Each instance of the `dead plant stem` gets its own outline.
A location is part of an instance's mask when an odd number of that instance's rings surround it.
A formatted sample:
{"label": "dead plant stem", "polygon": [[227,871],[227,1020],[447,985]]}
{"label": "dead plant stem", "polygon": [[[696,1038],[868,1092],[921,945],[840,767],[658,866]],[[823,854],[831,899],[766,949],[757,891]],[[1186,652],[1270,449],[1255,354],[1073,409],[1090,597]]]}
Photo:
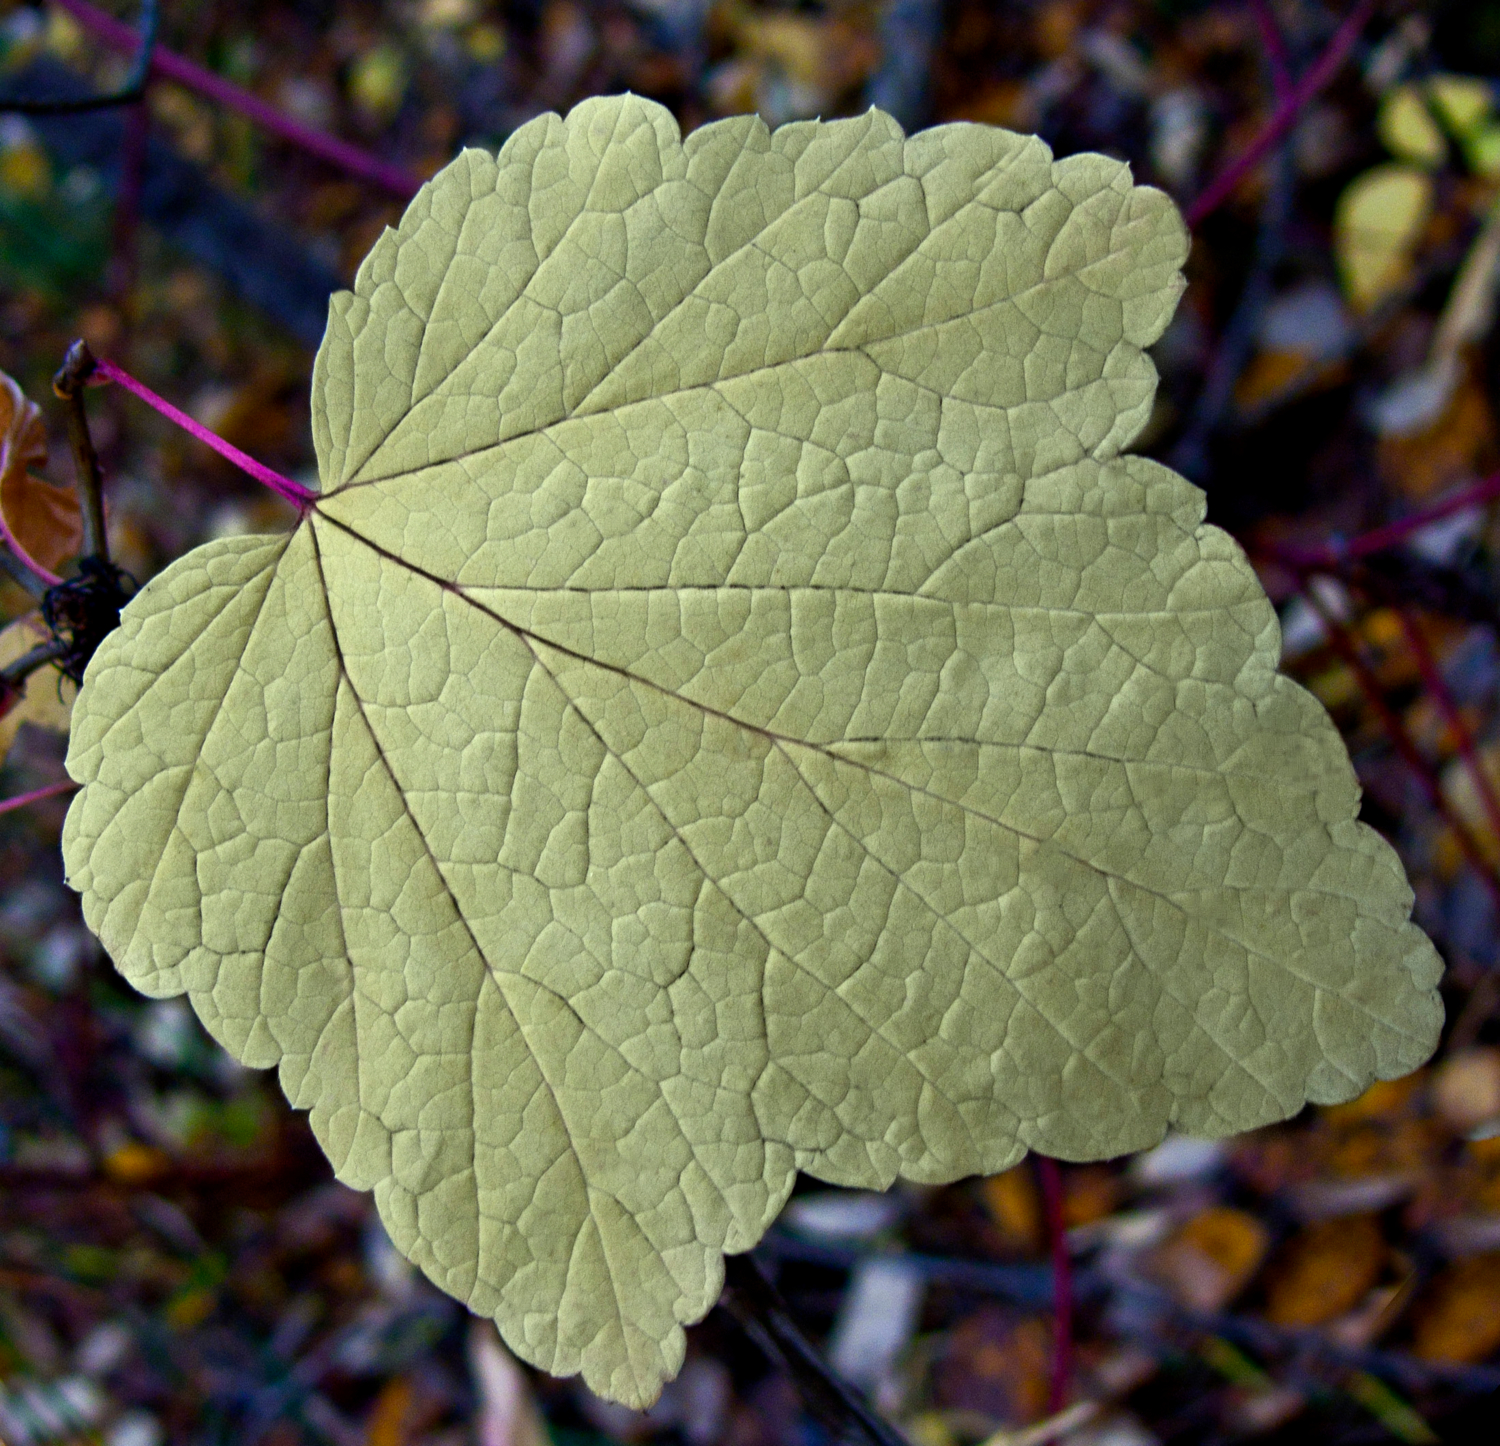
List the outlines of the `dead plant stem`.
{"label": "dead plant stem", "polygon": [[65,403],[68,430],[76,467],[76,484],[80,496],[83,531],[82,556],[108,561],[108,549],[102,498],[102,479],[98,460],[89,429],[82,391],[97,366],[85,340],[79,339],[70,346],[63,365],[53,379],[54,393]]}

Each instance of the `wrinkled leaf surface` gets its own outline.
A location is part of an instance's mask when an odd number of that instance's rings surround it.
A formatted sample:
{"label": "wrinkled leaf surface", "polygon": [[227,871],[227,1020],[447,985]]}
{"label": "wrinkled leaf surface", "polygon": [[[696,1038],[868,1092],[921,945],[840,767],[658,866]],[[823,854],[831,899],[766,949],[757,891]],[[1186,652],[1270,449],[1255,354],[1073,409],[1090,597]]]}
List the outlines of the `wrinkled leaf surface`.
{"label": "wrinkled leaf surface", "polygon": [[652,1399],[721,1286],[722,1255],[754,1244],[785,1200],[796,1170],[860,1188],[1000,1171],[1030,1148],[1080,1160],[1152,1146],[1169,1124],[1213,1136],[1249,1128],[1414,1068],[1437,1038],[1436,954],[1408,919],[1411,895],[1391,849],[1355,820],[1358,789],[1340,741],[1320,706],[1277,672],[1277,621],[1238,547],[1204,522],[1202,494],[1159,464],[1119,454],[1148,417],[1156,378],[1146,355],[1179,297],[1186,237],[1172,204],[1099,155],[1054,161],[1040,140],[967,124],[905,137],[886,115],[768,130],[751,116],[680,136],[663,108],[618,96],[526,124],[495,158],[468,151],[425,188],[332,306],[312,399],[324,494],[289,537],[223,539],[187,555],[140,592],[91,665],[73,725],[66,861],[88,916],[128,978],[155,996],[187,991],[212,1032],[246,1064],[275,1066],[346,1182],[372,1189],[395,1243],[533,1363],[634,1405]]}

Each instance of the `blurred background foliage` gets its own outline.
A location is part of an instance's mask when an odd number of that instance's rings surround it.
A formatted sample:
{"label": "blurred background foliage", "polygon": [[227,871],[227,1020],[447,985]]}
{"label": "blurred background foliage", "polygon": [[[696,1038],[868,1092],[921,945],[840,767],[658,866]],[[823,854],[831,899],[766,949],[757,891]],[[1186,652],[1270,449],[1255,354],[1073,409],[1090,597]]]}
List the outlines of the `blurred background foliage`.
{"label": "blurred background foliage", "polygon": [[[883,105],[910,127],[962,119],[1037,131],[1060,152],[1102,149],[1191,206],[1279,114],[1285,135],[1195,222],[1187,295],[1155,354],[1163,386],[1141,448],[1188,473],[1255,559],[1282,617],[1287,667],[1334,712],[1365,785],[1365,816],[1399,847],[1448,968],[1445,1044],[1429,1069],[1236,1141],[1169,1140],[1137,1160],[1062,1168],[1061,1229],[1076,1275],[1068,1412],[1048,1415],[1054,1358],[1048,1220],[1031,1162],[997,1178],[867,1197],[805,1182],[761,1252],[797,1314],[839,1367],[917,1446],[1493,1440],[1500,1372],[1500,496],[1494,299],[1500,240],[1500,0],[1262,0],[305,0],[165,0],[159,43],[293,118],[422,178],[467,144],[494,147],[531,115],[625,87],[669,104],[685,127],[753,108],[772,124]],[[116,980],[63,884],[57,846],[65,795],[0,814],[0,1437],[11,1446],[50,1442],[561,1446],[600,1442],[819,1446],[826,1439],[773,1362],[720,1311],[691,1331],[687,1366],[652,1412],[633,1414],[516,1366],[492,1331],[420,1280],[387,1243],[367,1198],[341,1188],[272,1080],[229,1062],[179,1000],[145,1001]],[[140,108],[65,118],[0,113],[0,365],[39,406],[50,455],[12,478],[30,542],[67,556],[70,522],[39,488],[72,480],[51,374],[80,335],[238,446],[293,477],[312,469],[307,388],[325,300],[401,210],[401,199],[186,86],[157,78]],[[90,394],[116,557],[140,581],[201,539],[286,525],[284,505],[117,389]],[[76,4],[0,5],[0,91],[32,96],[118,87],[131,65]],[[9,718],[0,799],[43,789],[60,779],[66,697],[50,674]],[[32,646],[32,597],[2,583],[0,665]],[[1344,23],[1351,34],[1314,93],[1305,85]]]}

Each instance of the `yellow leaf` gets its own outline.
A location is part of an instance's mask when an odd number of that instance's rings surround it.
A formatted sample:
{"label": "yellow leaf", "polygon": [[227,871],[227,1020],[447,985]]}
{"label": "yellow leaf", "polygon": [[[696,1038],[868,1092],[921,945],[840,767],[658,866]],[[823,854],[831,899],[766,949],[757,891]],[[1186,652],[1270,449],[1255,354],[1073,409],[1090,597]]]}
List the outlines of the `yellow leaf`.
{"label": "yellow leaf", "polygon": [[1413,252],[1432,210],[1432,181],[1420,168],[1390,163],[1373,169],[1352,181],[1339,200],[1334,221],[1334,248],[1347,296],[1357,310],[1369,312],[1404,284],[1409,274]]}
{"label": "yellow leaf", "polygon": [[1489,116],[1493,103],[1490,83],[1483,79],[1439,73],[1427,81],[1427,89],[1432,107],[1452,134],[1461,141],[1470,139]]}
{"label": "yellow leaf", "polygon": [[1491,124],[1480,127],[1465,144],[1465,154],[1468,165],[1477,175],[1491,179],[1500,177],[1500,124]]}
{"label": "yellow leaf", "polygon": [[1244,552],[1206,519],[1204,494],[1157,462],[1122,454],[1151,414],[1157,375],[1148,355],[1179,299],[1188,237],[1171,201],[1101,155],[1055,159],[1039,139],[967,124],[906,136],[887,114],[770,129],[742,115],[682,137],[669,111],[620,95],[527,122],[496,157],[468,149],[424,188],[332,303],[312,387],[320,492],[286,537],[223,537],[184,556],[140,591],[92,660],[73,724],[67,768],[84,787],[63,833],[68,876],[121,972],[154,996],[188,993],[207,1028],[248,1066],[275,1067],[346,1183],[370,1189],[396,1248],[498,1328],[516,1355],[635,1407],[653,1400],[723,1285],[722,1255],[755,1245],[799,1173],[862,1189],[1002,1172],[1031,1148],[1086,1161],[1155,1145],[1167,1128],[1223,1137],[1414,1069],[1436,1045],[1440,960],[1410,918],[1412,895],[1393,850],[1357,819],[1358,785],[1337,730],[1307,694],[1276,672],[1279,626]]}
{"label": "yellow leaf", "polygon": [[[28,722],[61,734],[68,733],[76,687],[49,664],[28,676],[21,698],[0,717],[0,762],[7,755],[22,724]],[[0,668],[6,667],[49,638],[49,634],[38,613],[31,613],[0,630]]]}
{"label": "yellow leaf", "polygon": [[1397,87],[1388,93],[1381,105],[1377,122],[1378,134],[1388,150],[1400,160],[1427,167],[1440,166],[1447,155],[1447,143],[1423,96],[1414,85],[1406,84]]}
{"label": "yellow leaf", "polygon": [[51,182],[51,167],[46,153],[36,141],[27,137],[8,144],[0,144],[0,189],[19,197],[36,198],[46,192]]}
{"label": "yellow leaf", "polygon": [[1434,1075],[1432,1089],[1433,1100],[1440,1118],[1457,1133],[1465,1134],[1500,1117],[1500,1049],[1486,1045],[1464,1050],[1447,1058]]}
{"label": "yellow leaf", "polygon": [[1041,1240],[1041,1210],[1039,1197],[1030,1167],[1023,1164],[984,1180],[982,1186],[984,1202],[1005,1243],[1030,1253],[1040,1247]]}
{"label": "yellow leaf", "polygon": [[1269,1245],[1269,1231],[1252,1214],[1228,1207],[1215,1207],[1200,1211],[1151,1256],[1150,1269],[1186,1307],[1202,1311],[1215,1311],[1223,1307],[1247,1284],[1261,1264]]}
{"label": "yellow leaf", "polygon": [[[1440,777],[1442,791],[1446,802],[1469,828],[1487,855],[1500,862],[1500,839],[1496,838],[1474,771],[1464,759],[1454,756],[1444,765]],[[1479,764],[1492,790],[1500,797],[1500,745],[1492,743],[1480,746],[1478,753]]]}
{"label": "yellow leaf", "polygon": [[387,121],[399,110],[407,89],[408,73],[405,56],[399,46],[385,42],[366,52],[355,61],[349,74],[349,91],[355,105],[369,117],[378,121]]}
{"label": "yellow leaf", "polygon": [[127,1141],[110,1152],[103,1160],[104,1171],[112,1179],[127,1185],[142,1185],[156,1178],[170,1168],[172,1162],[162,1150],[136,1141]]}
{"label": "yellow leaf", "polygon": [[365,1433],[365,1446],[405,1446],[409,1440],[408,1427],[414,1395],[410,1378],[406,1376],[399,1376],[388,1380],[377,1396],[366,1420]]}

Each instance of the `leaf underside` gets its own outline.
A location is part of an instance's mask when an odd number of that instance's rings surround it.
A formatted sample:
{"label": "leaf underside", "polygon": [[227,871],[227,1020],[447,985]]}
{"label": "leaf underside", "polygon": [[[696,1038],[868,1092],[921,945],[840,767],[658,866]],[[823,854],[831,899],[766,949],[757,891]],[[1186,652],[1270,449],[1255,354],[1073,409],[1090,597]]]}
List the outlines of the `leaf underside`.
{"label": "leaf underside", "polygon": [[65,861],[88,918],[129,980],[153,996],[187,992],[210,1031],[247,1065],[274,1066],[346,1183],[372,1189],[391,1237],[438,1285],[490,1316],[525,1359],[631,1405],[654,1398],[722,1284],[722,1253],[749,1249],[784,1203],[796,1171],[870,1189],[1001,1170],[1030,1149],[1079,1160],[1150,1147],[1170,1124],[1204,1136],[1245,1130],[1413,1069],[1436,1045],[1438,957],[1408,917],[1412,896],[1393,852],[1356,818],[1357,783],[1321,706],[1276,671],[1279,629],[1251,568],[1187,482],[1154,462],[1119,455],[1149,414],[1156,374],[1145,354],[1179,297],[1186,236],[1171,202],[1096,154],[1055,162],[1039,139],[963,124],[905,137],[885,114],[768,130],[749,116],[680,136],[665,109],[627,95],[534,120],[494,157],[467,151],[428,185],[333,304],[312,395],[323,495],[290,537],[220,540],[183,557],[140,592],[92,663],[74,715]]}

